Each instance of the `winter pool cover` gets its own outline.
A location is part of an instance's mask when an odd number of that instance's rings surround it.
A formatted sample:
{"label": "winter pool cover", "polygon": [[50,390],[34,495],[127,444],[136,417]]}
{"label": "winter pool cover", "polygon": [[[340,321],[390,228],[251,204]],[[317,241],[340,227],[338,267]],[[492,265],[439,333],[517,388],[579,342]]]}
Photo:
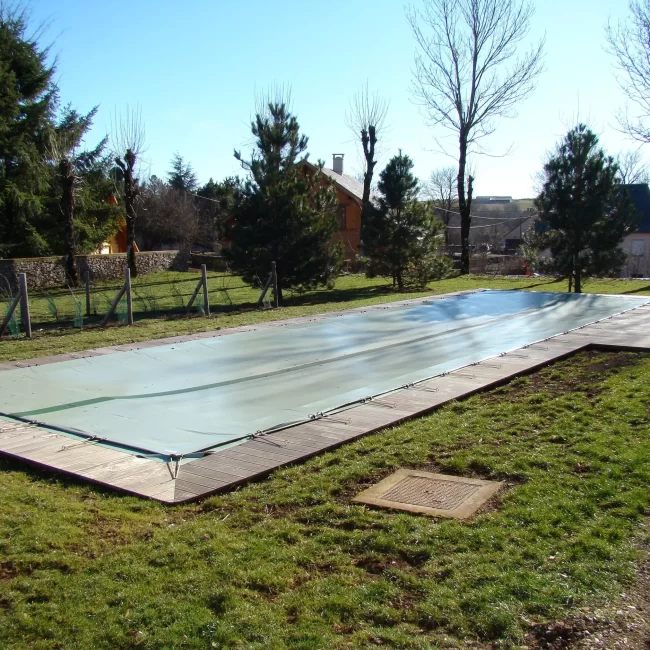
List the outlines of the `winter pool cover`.
{"label": "winter pool cover", "polygon": [[650,302],[649,297],[633,297],[509,291],[486,291],[408,305],[397,305],[330,318],[187,342],[0,372],[0,412],[36,421],[164,456],[198,452],[261,430],[308,419],[310,415],[466,365]]}

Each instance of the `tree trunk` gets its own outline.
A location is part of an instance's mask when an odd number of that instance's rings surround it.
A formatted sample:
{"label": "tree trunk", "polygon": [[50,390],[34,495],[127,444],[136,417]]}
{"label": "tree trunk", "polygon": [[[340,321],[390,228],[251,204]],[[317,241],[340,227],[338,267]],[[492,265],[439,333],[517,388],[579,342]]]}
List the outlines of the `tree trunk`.
{"label": "tree trunk", "polygon": [[398,267],[395,271],[395,277],[397,282],[398,290],[401,291],[404,289],[403,279],[402,274],[402,269]]}
{"label": "tree trunk", "polygon": [[124,180],[127,235],[127,261],[132,278],[137,277],[137,270],[135,250],[135,222],[136,218],[135,203],[137,196],[137,183],[133,175],[136,158],[135,154],[131,150],[127,150],[125,157]]}
{"label": "tree trunk", "polygon": [[59,170],[62,192],[61,203],[66,222],[64,234],[65,260],[66,273],[68,280],[73,287],[78,286],[78,276],[76,266],[76,249],[74,225],[74,194],[75,176],[72,162],[66,158],[62,158],[59,164]]}
{"label": "tree trunk", "polygon": [[464,129],[461,129],[459,139],[459,168],[457,180],[459,210],[461,217],[461,265],[460,272],[462,276],[470,273],[470,261],[469,240],[471,220],[471,203],[472,181],[470,176],[467,198],[465,192],[465,178],[467,159],[467,137]]}
{"label": "tree trunk", "polygon": [[[375,126],[370,125],[367,130],[362,128],[361,137],[363,150],[366,163],[366,170],[364,173],[361,216],[361,229],[363,232],[363,227],[372,208],[370,200],[370,194],[373,175],[376,162],[374,159],[376,142],[377,142]],[[361,238],[363,242],[363,234]]]}
{"label": "tree trunk", "polygon": [[576,264],[575,269],[574,292],[577,293],[581,293],[581,272],[580,267]]}

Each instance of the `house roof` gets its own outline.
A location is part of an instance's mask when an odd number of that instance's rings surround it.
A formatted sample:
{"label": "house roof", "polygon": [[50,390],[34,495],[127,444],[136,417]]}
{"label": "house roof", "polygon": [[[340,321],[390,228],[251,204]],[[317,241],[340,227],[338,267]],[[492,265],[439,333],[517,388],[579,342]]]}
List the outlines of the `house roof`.
{"label": "house roof", "polygon": [[623,186],[627,191],[630,198],[634,206],[641,216],[641,223],[636,232],[650,232],[650,189],[647,183],[640,183],[636,184],[627,184]]}
{"label": "house roof", "polygon": [[[362,201],[363,195],[363,184],[351,177],[344,174],[340,174],[331,169],[323,167],[322,172],[334,181],[336,185],[348,194],[357,200]],[[309,165],[312,169],[316,169],[318,167],[305,160],[303,164]]]}

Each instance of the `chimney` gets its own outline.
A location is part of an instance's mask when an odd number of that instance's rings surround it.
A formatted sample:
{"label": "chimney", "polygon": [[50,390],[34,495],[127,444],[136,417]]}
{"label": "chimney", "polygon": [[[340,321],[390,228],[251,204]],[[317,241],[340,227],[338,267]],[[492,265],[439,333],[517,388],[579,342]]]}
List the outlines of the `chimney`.
{"label": "chimney", "polygon": [[333,154],[333,166],[332,168],[335,173],[343,175],[343,162],[344,154]]}

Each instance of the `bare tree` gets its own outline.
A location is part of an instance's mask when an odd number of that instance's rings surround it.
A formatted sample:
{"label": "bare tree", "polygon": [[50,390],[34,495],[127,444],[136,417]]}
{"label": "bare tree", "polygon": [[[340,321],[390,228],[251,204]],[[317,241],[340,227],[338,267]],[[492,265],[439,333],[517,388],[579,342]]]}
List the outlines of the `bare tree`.
{"label": "bare tree", "polygon": [[454,212],[458,210],[458,199],[457,170],[453,167],[445,167],[434,170],[425,186],[425,192],[427,197],[433,204],[435,208],[435,215],[446,225],[444,236],[446,250],[449,246],[449,235],[448,228]]}
{"label": "bare tree", "polygon": [[184,250],[190,250],[199,233],[199,215],[198,200],[185,191],[180,191],[171,185],[156,177],[152,177],[142,185],[138,219],[138,233],[142,241],[147,247],[177,246]]}
{"label": "bare tree", "polygon": [[534,7],[525,0],[424,0],[423,9],[410,8],[407,14],[418,48],[415,61],[413,92],[425,109],[432,123],[449,129],[458,139],[459,151],[457,180],[459,211],[461,215],[461,274],[469,273],[469,241],[473,178],[467,169],[468,154],[477,141],[493,133],[497,117],[513,117],[515,106],[533,91],[538,74],[542,71],[543,39],[522,57],[517,57],[517,46],[528,34]]}
{"label": "bare tree", "polygon": [[622,184],[650,183],[650,175],[643,161],[639,150],[634,150],[620,154],[617,158],[618,172],[618,176]]}
{"label": "bare tree", "polygon": [[377,144],[384,129],[389,106],[389,102],[377,93],[370,94],[367,81],[351,98],[349,108],[346,112],[346,123],[355,135],[360,138],[365,164],[363,179],[362,210],[361,219],[362,227],[367,218],[370,207],[370,196],[374,171],[377,161]]}
{"label": "bare tree", "polygon": [[85,167],[92,164],[101,154],[107,142],[105,137],[94,150],[79,153],[78,149],[85,134],[91,126],[98,107],[93,108],[87,115],[81,115],[69,105],[64,108],[60,122],[47,133],[46,138],[45,153],[54,168],[54,180],[59,190],[59,206],[64,217],[65,223],[63,240],[65,253],[65,265],[68,282],[73,286],[78,286],[78,275],[76,265],[76,256],[77,244],[75,230],[75,213],[77,194],[82,182],[82,174]]}
{"label": "bare tree", "polygon": [[614,26],[610,21],[605,30],[610,53],[616,58],[617,67],[622,74],[616,75],[619,85],[630,102],[638,108],[638,114],[630,116],[628,108],[617,117],[622,131],[634,139],[646,143],[650,143],[650,128],[643,123],[650,114],[650,0],[632,1],[629,5],[631,15],[628,22],[619,22]]}
{"label": "bare tree", "polygon": [[121,172],[121,180],[123,184],[127,231],[127,262],[132,276],[137,277],[135,230],[137,212],[136,203],[140,194],[139,179],[135,176],[138,157],[145,151],[145,131],[140,109],[127,109],[124,115],[116,115],[111,126],[114,157],[115,162]]}

